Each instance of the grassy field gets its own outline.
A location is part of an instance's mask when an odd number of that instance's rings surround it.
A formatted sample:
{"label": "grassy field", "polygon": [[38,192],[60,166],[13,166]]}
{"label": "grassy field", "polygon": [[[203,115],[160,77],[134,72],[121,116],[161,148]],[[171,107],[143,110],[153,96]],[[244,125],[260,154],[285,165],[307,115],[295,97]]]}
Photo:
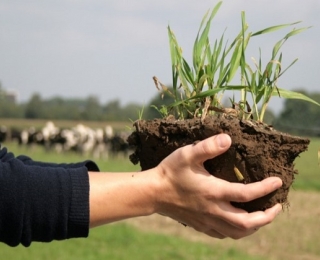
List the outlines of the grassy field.
{"label": "grassy field", "polygon": [[295,162],[296,164],[296,168],[299,172],[294,183],[293,188],[300,190],[311,190],[320,191],[320,168],[318,158],[318,152],[320,149],[320,138],[310,138],[311,141],[307,151],[301,154],[299,158],[297,158]]}
{"label": "grassy field", "polygon": [[[189,228],[185,228],[178,223],[162,216],[154,215],[150,217],[138,218],[129,220],[126,222],[147,232],[151,230],[159,232],[161,234],[172,235],[187,239],[191,241],[205,243],[213,248],[219,248],[219,250],[228,251],[233,250],[240,251],[244,254],[250,255],[253,259],[261,259],[261,257],[270,260],[320,260],[320,248],[319,244],[320,238],[319,228],[320,224],[320,209],[319,204],[320,196],[319,192],[301,191],[292,190],[289,195],[290,207],[284,211],[269,225],[260,229],[258,232],[251,236],[238,240],[224,239],[226,240],[216,240],[196,232]],[[237,255],[233,259],[247,259]],[[213,254],[210,259],[220,259]],[[193,259],[198,259],[195,255]]]}
{"label": "grassy field", "polygon": [[233,248],[225,250],[217,246],[211,246],[200,241],[198,242],[190,241],[184,238],[172,236],[167,234],[160,234],[153,232],[145,232],[126,223],[121,223],[117,224],[111,224],[104,227],[93,229],[90,233],[90,237],[86,239],[75,239],[67,241],[55,241],[47,244],[39,243],[33,243],[28,249],[21,246],[14,248],[10,248],[4,245],[0,245],[1,255],[1,259],[7,259],[24,260],[28,259],[37,260],[49,259],[70,260],[94,260],[106,259],[115,260],[139,260],[143,259],[154,260],[168,260],[172,259],[191,260],[198,260],[217,259],[221,260],[240,259],[252,260],[255,259],[267,259],[262,257],[256,258],[244,253],[240,250]]}
{"label": "grassy field", "polygon": [[[220,241],[207,237],[166,218],[156,215],[149,217],[133,219],[91,230],[89,238],[85,239],[77,239],[60,242],[56,241],[48,244],[34,243],[28,248],[20,247],[12,248],[0,243],[0,248],[3,259],[109,259],[117,260],[128,259],[166,259],[170,260],[183,259],[223,259],[227,260],[238,259],[298,260],[303,259],[309,260],[320,259],[320,233],[316,231],[320,228],[320,209],[319,205],[320,195],[320,169],[318,165],[317,153],[320,146],[320,139],[311,139],[311,143],[307,152],[303,153],[296,161],[296,167],[299,172],[296,178],[293,188],[289,194],[290,208],[284,212],[270,225],[260,230],[252,236],[238,241],[234,241],[229,239]],[[7,147],[16,154],[26,154],[36,160],[56,162],[73,162],[85,159],[77,154],[59,155],[52,153],[46,153],[38,148],[28,150],[24,148],[19,148],[14,144],[7,143]],[[98,164],[103,171],[137,171],[140,167],[132,165],[127,159],[118,158],[111,160],[97,160]]]}

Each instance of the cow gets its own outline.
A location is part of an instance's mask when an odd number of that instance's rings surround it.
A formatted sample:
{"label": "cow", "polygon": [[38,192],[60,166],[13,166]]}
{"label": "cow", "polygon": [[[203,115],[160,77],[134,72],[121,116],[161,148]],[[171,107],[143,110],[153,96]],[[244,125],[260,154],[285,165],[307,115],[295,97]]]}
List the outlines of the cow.
{"label": "cow", "polygon": [[94,158],[100,158],[104,157],[106,160],[108,157],[109,145],[109,141],[112,137],[113,131],[112,127],[108,126],[104,128],[106,129],[100,128],[94,129],[82,124],[78,124],[70,129],[62,129],[55,137],[50,139],[52,143],[57,147],[61,147],[58,149],[61,151],[74,151],[83,155],[87,156],[92,154]]}
{"label": "cow", "polygon": [[0,143],[1,143],[5,142],[8,136],[7,127],[3,125],[1,125],[0,128]]}
{"label": "cow", "polygon": [[110,142],[111,146],[110,149],[112,156],[122,156],[126,157],[128,154],[130,150],[130,147],[127,141],[128,134],[124,132],[121,132],[116,134],[111,138]]}

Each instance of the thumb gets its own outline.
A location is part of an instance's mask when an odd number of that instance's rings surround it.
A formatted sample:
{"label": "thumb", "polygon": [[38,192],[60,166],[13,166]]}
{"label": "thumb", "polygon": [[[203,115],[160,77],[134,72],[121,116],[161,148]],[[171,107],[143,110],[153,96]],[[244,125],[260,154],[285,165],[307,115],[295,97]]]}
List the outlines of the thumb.
{"label": "thumb", "polygon": [[193,161],[194,161],[202,163],[207,160],[215,157],[223,153],[228,150],[231,145],[231,139],[229,135],[225,134],[220,134],[213,136],[203,140],[196,144],[191,147],[192,151],[191,156]]}

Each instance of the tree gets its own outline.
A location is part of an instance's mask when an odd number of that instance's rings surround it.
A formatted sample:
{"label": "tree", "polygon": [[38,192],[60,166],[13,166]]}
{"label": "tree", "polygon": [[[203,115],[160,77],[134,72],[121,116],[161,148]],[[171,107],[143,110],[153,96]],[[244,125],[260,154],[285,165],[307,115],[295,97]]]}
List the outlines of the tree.
{"label": "tree", "polygon": [[134,121],[138,119],[139,119],[141,113],[143,117],[144,109],[144,107],[138,104],[132,103],[131,103],[122,108],[122,116],[123,120],[129,120]]}
{"label": "tree", "polygon": [[121,118],[121,108],[120,101],[118,100],[112,100],[103,107],[103,117],[105,120],[112,121],[118,121],[119,119],[119,115]]}
{"label": "tree", "polygon": [[[300,100],[287,99],[285,102],[284,107],[282,111],[276,120],[274,126],[278,129],[292,134],[301,135],[320,135],[320,109],[315,105],[311,103]],[[313,93],[309,94],[302,90],[297,91],[313,99],[318,102],[320,102],[320,93]]]}
{"label": "tree", "polygon": [[82,112],[82,119],[87,120],[100,120],[102,115],[102,109],[99,102],[98,98],[94,96],[89,96],[85,101],[84,108]]}
{"label": "tree", "polygon": [[11,102],[9,102],[5,99],[1,99],[0,97],[0,118],[22,118],[24,112],[22,106],[16,105],[18,104]]}
{"label": "tree", "polygon": [[4,98],[6,92],[5,91],[2,86],[2,84],[0,81],[0,100],[1,102]]}
{"label": "tree", "polygon": [[25,112],[25,118],[31,119],[42,118],[43,118],[43,105],[42,100],[40,94],[36,93],[34,94],[33,94],[29,101],[26,105]]}

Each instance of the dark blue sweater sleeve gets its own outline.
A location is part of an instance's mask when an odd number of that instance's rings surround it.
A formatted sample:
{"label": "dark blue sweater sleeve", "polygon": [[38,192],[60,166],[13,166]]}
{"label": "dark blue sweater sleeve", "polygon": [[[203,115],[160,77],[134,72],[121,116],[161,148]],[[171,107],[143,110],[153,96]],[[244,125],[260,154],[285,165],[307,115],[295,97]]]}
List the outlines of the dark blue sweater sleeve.
{"label": "dark blue sweater sleeve", "polygon": [[87,237],[89,230],[89,189],[88,170],[93,171],[99,170],[93,161],[86,161],[81,163],[67,164],[57,164],[36,162],[25,156],[15,157],[4,148],[0,150],[0,241],[12,246],[16,246],[20,244],[28,246],[34,241],[49,242],[53,240],[60,240],[77,237]]}

